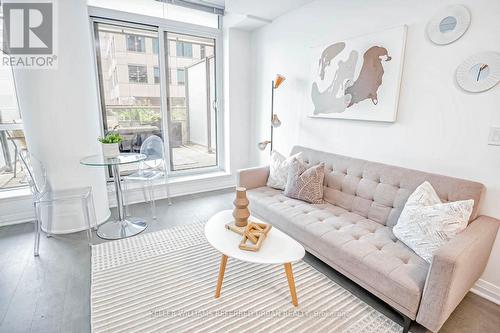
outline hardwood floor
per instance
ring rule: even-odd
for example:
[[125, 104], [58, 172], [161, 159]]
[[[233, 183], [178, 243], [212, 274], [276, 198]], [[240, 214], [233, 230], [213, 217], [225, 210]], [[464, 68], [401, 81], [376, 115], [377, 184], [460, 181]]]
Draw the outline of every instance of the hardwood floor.
[[[84, 232], [68, 235], [64, 235], [41, 239], [40, 258], [33, 257], [33, 224], [27, 223], [0, 228], [0, 332], [90, 332], [90, 250], [86, 242], [86, 236]], [[151, 232], [180, 225], [205, 221], [219, 210], [232, 208], [233, 190], [223, 190], [174, 198], [172, 206], [168, 206], [165, 200], [157, 202], [158, 221], [149, 219], [149, 228], [144, 232]], [[498, 332], [500, 327], [500, 307], [476, 295], [469, 293], [448, 320], [440, 332], [472, 332]], [[402, 318], [389, 307], [308, 253], [304, 260], [392, 319], [402, 324]], [[130, 207], [132, 215], [150, 217], [149, 204], [139, 204]], [[426, 332], [425, 328], [415, 324], [410, 330], [415, 333]], [[95, 237], [95, 243], [104, 241]]]

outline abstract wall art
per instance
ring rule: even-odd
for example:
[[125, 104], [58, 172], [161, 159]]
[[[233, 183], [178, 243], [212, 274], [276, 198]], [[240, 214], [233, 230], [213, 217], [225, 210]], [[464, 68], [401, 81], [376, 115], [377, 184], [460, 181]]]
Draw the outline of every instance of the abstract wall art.
[[402, 26], [369, 35], [342, 41], [334, 41], [312, 48], [312, 65], [310, 77], [310, 101], [311, 117], [318, 117], [392, 122], [396, 120], [399, 92], [403, 65], [406, 34], [406, 26]]

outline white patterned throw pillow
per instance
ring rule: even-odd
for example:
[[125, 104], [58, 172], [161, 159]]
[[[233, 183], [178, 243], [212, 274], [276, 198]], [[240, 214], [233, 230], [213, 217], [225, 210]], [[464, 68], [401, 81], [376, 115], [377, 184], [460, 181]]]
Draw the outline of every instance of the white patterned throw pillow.
[[301, 160], [301, 152], [287, 158], [278, 152], [276, 151], [272, 151], [270, 161], [270, 172], [267, 183], [267, 186], [277, 189], [284, 190], [287, 182], [288, 171], [292, 162], [296, 159]]
[[409, 247], [418, 255], [430, 263], [432, 259], [433, 252], [466, 228], [473, 209], [474, 200], [467, 200], [442, 203], [434, 189], [430, 183], [426, 181], [419, 186], [409, 197], [401, 214], [397, 223], [393, 228], [393, 232], [395, 236]]
[[323, 186], [325, 170], [325, 164], [322, 163], [309, 167], [302, 161], [295, 159], [291, 165], [288, 174], [288, 178], [285, 190], [284, 195], [288, 197], [297, 199], [315, 204], [319, 204], [323, 203]]

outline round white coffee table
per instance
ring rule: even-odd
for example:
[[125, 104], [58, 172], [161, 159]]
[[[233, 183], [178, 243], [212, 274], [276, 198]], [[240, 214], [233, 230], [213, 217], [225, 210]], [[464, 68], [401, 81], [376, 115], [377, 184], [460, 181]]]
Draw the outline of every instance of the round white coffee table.
[[[215, 296], [217, 299], [220, 295], [225, 269], [228, 257], [248, 262], [263, 264], [283, 264], [288, 282], [293, 305], [298, 306], [294, 279], [291, 264], [300, 260], [304, 257], [305, 253], [304, 247], [299, 243], [273, 226], [269, 232], [260, 249], [256, 252], [243, 250], [239, 249], [239, 243], [241, 242], [242, 236], [225, 228], [225, 224], [234, 221], [231, 210], [224, 210], [211, 217], [205, 226], [205, 235], [209, 243], [222, 254]], [[250, 216], [249, 221], [261, 223], [269, 223]]]

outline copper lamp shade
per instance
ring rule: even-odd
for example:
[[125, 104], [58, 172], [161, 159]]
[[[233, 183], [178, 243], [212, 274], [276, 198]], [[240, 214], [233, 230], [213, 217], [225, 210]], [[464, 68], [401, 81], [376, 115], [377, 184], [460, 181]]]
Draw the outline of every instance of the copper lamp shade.
[[274, 81], [274, 89], [276, 89], [284, 82], [286, 78], [282, 75], [281, 74], [277, 74], [277, 75]]

